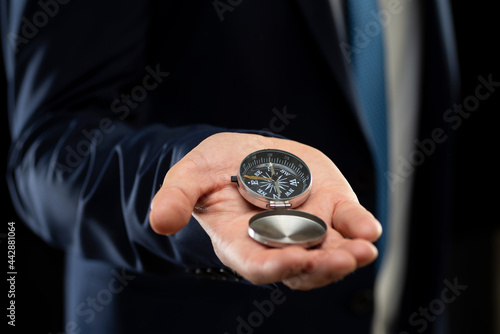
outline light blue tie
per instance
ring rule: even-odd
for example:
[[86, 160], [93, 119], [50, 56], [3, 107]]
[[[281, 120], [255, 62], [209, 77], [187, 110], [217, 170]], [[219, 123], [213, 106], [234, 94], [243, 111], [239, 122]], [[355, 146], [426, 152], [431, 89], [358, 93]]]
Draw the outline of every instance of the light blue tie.
[[[388, 170], [388, 149], [386, 111], [386, 100], [382, 26], [376, 18], [378, 13], [377, 0], [347, 0], [347, 9], [349, 25], [349, 44], [351, 48], [350, 60], [352, 68], [354, 83], [360, 108], [364, 119], [363, 125], [368, 134], [370, 147], [374, 157], [377, 193], [376, 216], [384, 228], [387, 226], [388, 212], [388, 188], [385, 174]], [[386, 230], [377, 244], [381, 260], [384, 249]]]

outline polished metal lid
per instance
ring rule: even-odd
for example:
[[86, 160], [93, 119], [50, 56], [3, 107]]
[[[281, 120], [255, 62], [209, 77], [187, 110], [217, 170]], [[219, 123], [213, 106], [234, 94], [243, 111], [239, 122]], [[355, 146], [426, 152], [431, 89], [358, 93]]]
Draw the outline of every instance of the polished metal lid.
[[249, 234], [254, 240], [271, 247], [282, 247], [294, 245], [309, 248], [317, 245], [323, 241], [326, 235], [327, 226], [320, 218], [311, 214], [297, 210], [283, 209], [275, 209], [261, 212], [252, 217], [249, 222]]

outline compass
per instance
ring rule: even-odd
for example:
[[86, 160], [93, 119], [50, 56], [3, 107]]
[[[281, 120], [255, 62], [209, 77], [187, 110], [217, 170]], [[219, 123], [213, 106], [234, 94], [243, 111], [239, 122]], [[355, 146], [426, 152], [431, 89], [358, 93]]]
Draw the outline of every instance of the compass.
[[312, 184], [312, 176], [310, 170], [303, 160], [291, 153], [275, 149], [264, 149], [252, 153], [243, 159], [239, 168], [238, 175], [231, 178], [232, 182], [237, 182], [240, 194], [249, 202], [256, 206], [267, 210], [252, 217], [249, 222], [249, 235], [256, 241], [272, 247], [282, 247], [290, 245], [296, 245], [308, 248], [321, 243], [326, 233], [326, 224], [319, 218], [311, 214], [293, 209], [305, 202], [309, 196]]

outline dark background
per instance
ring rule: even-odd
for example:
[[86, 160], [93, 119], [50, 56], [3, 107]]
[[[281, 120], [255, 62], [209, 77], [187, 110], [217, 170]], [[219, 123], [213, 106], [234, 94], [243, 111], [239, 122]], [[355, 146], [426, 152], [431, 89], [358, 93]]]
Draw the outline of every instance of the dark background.
[[[498, 205], [498, 146], [500, 99], [500, 88], [491, 97], [482, 103], [478, 110], [465, 120], [457, 132], [456, 159], [455, 163], [453, 209], [454, 215], [452, 233], [452, 255], [449, 280], [457, 276], [459, 282], [468, 286], [467, 290], [450, 306], [453, 333], [500, 333], [500, 246], [500, 220], [496, 213]], [[491, 73], [494, 81], [500, 82], [500, 54], [498, 46], [498, 34], [500, 29], [498, 16], [491, 2], [477, 3], [453, 1], [454, 12], [463, 89], [462, 96], [474, 95], [475, 88], [478, 84], [478, 76], [486, 77]]]
[[[491, 97], [481, 103], [480, 107], [467, 118], [457, 130], [457, 141], [455, 156], [454, 184], [453, 199], [452, 253], [447, 279], [452, 282], [455, 277], [461, 285], [467, 285], [467, 289], [452, 303], [446, 306], [451, 320], [451, 333], [498, 333], [500, 328], [494, 324], [500, 314], [498, 306], [499, 277], [495, 272], [500, 266], [499, 247], [494, 244], [495, 236], [499, 241], [500, 227], [499, 219], [494, 213], [498, 200], [498, 142], [495, 135], [499, 130], [498, 113], [500, 109], [500, 88]], [[3, 203], [3, 226], [0, 230], [0, 237], [2, 254], [7, 254], [7, 244], [5, 236], [7, 232], [7, 222], [16, 221], [16, 327], [14, 332], [29, 329], [36, 329], [36, 333], [63, 333], [63, 253], [48, 246], [26, 228], [13, 209], [8, 192], [5, 175], [2, 179]], [[460, 64], [463, 100], [467, 95], [474, 95], [479, 76], [486, 78], [491, 74], [494, 81], [500, 81], [500, 54], [498, 50], [498, 18], [492, 2], [479, 6], [474, 3], [456, 1], [453, 5]], [[0, 107], [4, 118], [2, 131], [5, 156], [2, 161], [2, 174], [4, 176], [10, 138], [7, 118], [4, 70], [0, 67]], [[1, 305], [4, 313], [8, 299], [4, 297]], [[6, 296], [7, 286], [3, 286], [1, 295]], [[8, 322], [3, 314], [2, 321]]]

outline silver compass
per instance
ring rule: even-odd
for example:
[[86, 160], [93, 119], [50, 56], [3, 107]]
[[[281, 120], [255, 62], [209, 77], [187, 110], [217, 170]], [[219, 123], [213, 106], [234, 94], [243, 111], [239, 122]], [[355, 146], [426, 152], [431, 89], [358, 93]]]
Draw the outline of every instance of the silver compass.
[[243, 159], [239, 168], [238, 175], [231, 178], [232, 182], [237, 182], [240, 194], [249, 202], [256, 206], [267, 210], [252, 217], [249, 222], [249, 235], [254, 239], [259, 242], [272, 247], [282, 247], [292, 245], [296, 245], [308, 248], [316, 245], [322, 242], [326, 234], [326, 224], [319, 218], [311, 214], [293, 209], [305, 202], [309, 196], [312, 183], [312, 175], [305, 162], [298, 157], [288, 152], [275, 149], [264, 149], [252, 153]]

